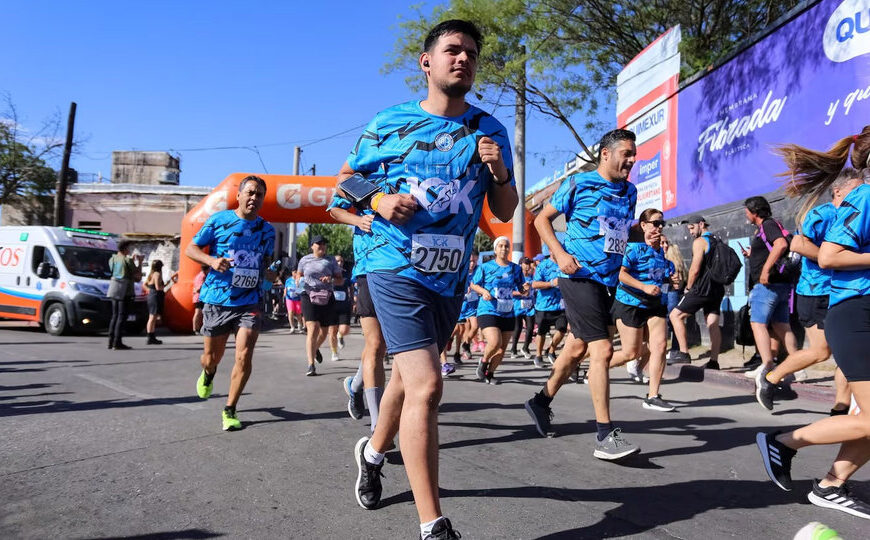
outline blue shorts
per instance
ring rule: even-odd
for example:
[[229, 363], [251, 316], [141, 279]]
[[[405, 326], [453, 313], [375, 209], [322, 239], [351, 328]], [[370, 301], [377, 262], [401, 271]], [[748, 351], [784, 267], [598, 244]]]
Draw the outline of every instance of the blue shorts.
[[759, 283], [754, 286], [749, 294], [750, 314], [750, 322], [763, 324], [778, 323], [789, 323], [789, 304], [791, 288], [791, 284], [774, 283], [766, 286]]
[[464, 296], [448, 297], [442, 296], [411, 279], [381, 272], [372, 272], [367, 275], [369, 289], [372, 297], [388, 352], [392, 354], [425, 348], [434, 343], [440, 353], [445, 347], [456, 325]]

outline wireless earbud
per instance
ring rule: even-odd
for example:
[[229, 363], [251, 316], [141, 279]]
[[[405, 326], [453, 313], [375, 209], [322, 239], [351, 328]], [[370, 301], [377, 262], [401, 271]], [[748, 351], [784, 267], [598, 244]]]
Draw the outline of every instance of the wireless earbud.
[[429, 63], [428, 61], [424, 61], [423, 64], [424, 67], [429, 67]]

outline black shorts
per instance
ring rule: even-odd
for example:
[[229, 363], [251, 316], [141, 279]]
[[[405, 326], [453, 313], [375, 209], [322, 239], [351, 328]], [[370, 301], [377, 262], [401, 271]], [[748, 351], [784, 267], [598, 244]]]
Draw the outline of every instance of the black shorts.
[[317, 305], [312, 303], [308, 294], [301, 294], [301, 308], [303, 317], [306, 322], [317, 322], [324, 327], [335, 325], [337, 320], [337, 312], [335, 308], [335, 301], [331, 294], [326, 305]]
[[556, 331], [564, 333], [567, 331], [567, 321], [564, 310], [558, 310], [556, 311], [538, 311], [535, 315], [535, 322], [537, 326], [537, 335], [543, 336], [547, 335], [551, 327], [555, 327]]
[[347, 309], [338, 309], [336, 313], [335, 320], [335, 325], [350, 325], [351, 313], [350, 305], [347, 305]]
[[827, 295], [821, 296], [808, 296], [796, 294], [795, 307], [797, 312], [799, 321], [804, 328], [809, 328], [816, 325], [820, 330], [824, 330], [825, 326], [824, 322], [828, 312], [829, 297]]
[[372, 317], [376, 317], [375, 307], [370, 294], [367, 277], [364, 274], [357, 277], [358, 292], [357, 299], [357, 313], [360, 318]]
[[613, 295], [607, 286], [598, 282], [582, 278], [559, 278], [559, 287], [565, 302], [567, 320], [571, 327], [572, 334], [587, 343], [604, 339], [610, 339], [610, 328], [614, 325], [610, 312], [613, 302]]
[[617, 300], [614, 302], [611, 313], [614, 320], [621, 320], [624, 325], [633, 328], [643, 328], [651, 317], [658, 317], [667, 318], [667, 308], [663, 304], [653, 308], [646, 308], [625, 304]]
[[688, 291], [678, 303], [675, 309], [687, 314], [692, 315], [703, 309], [705, 316], [711, 314], [719, 315], [721, 312], [721, 305], [724, 295], [700, 296]]
[[241, 328], [247, 328], [256, 331], [260, 330], [262, 319], [262, 314], [258, 305], [238, 306], [225, 306], [209, 304], [205, 304], [203, 308], [203, 324], [200, 332], [203, 336], [212, 337], [220, 336], [232, 333]]
[[147, 304], [149, 315], [162, 315], [164, 309], [165, 297], [165, 291], [150, 291], [147, 297]]
[[492, 327], [496, 327], [503, 332], [513, 332], [516, 322], [516, 317], [504, 317], [493, 315], [482, 315], [477, 317], [478, 319], [478, 325], [480, 329], [483, 329]]
[[825, 324], [825, 334], [836, 363], [848, 381], [853, 382], [870, 381], [870, 360], [867, 356], [867, 352], [870, 348], [870, 296], [861, 296], [845, 300], [833, 306], [829, 309]]
[[205, 302], [198, 301], [196, 302], [194, 302], [194, 307], [197, 309], [203, 309], [204, 303]]

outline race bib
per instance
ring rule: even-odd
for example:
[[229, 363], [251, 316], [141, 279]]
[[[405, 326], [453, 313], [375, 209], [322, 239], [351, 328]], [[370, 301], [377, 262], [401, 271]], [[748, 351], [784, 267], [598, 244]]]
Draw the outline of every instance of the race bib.
[[465, 301], [470, 303], [475, 302], [479, 300], [479, 294], [472, 290], [470, 290], [466, 293], [465, 297]]
[[493, 289], [494, 296], [497, 302], [496, 309], [499, 313], [504, 313], [513, 311], [513, 302], [511, 294], [512, 290], [508, 288], [502, 288], [501, 287]]
[[564, 299], [561, 299], [559, 303], [559, 309], [563, 310], [566, 308]]
[[604, 236], [604, 252], [615, 254], [624, 255], [627, 245], [631, 220], [613, 217], [603, 216], [598, 217], [600, 228], [599, 233]]
[[344, 291], [339, 291], [337, 290], [333, 292], [334, 297], [337, 302], [342, 302], [346, 300], [347, 298], [347, 293]]
[[534, 304], [534, 303], [533, 299], [529, 298], [525, 298], [521, 300], [521, 308], [524, 310], [528, 310], [532, 308]]
[[234, 287], [247, 289], [256, 287], [259, 281], [259, 269], [247, 268], [233, 267], [232, 282], [232, 286]]
[[464, 240], [462, 236], [457, 235], [415, 234], [412, 238], [411, 264], [418, 270], [428, 273], [445, 272], [454, 273], [459, 270], [464, 254]]

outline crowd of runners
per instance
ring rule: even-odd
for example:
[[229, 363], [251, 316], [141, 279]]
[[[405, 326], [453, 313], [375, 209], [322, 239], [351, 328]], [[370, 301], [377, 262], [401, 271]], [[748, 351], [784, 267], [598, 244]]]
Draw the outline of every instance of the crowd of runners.
[[[534, 220], [548, 254], [511, 262], [511, 240], [496, 237], [491, 260], [482, 261], [472, 246], [485, 200], [495, 217], [509, 221], [518, 203], [507, 131], [493, 116], [464, 101], [475, 77], [482, 37], [473, 23], [451, 19], [434, 27], [427, 36], [418, 63], [428, 82], [427, 98], [385, 109], [370, 121], [339, 172], [336, 194], [327, 209], [336, 221], [354, 226], [352, 268], [331, 254], [325, 237], [311, 236], [309, 253], [280, 277], [273, 262], [274, 228], [258, 215], [267, 187], [259, 177], [249, 176], [239, 186], [237, 209], [218, 212], [207, 220], [185, 253], [204, 267], [195, 324], [205, 340], [197, 395], [208, 398], [230, 333], [235, 333], [235, 359], [222, 420], [225, 431], [242, 427], [235, 410], [250, 371], [262, 315], [261, 298], [272, 282], [281, 282], [291, 331], [306, 332], [307, 375], [316, 375], [323, 343], [329, 340], [333, 360], [338, 360], [353, 315], [358, 315], [365, 341], [357, 374], [342, 381], [350, 417], [370, 415], [372, 432], [347, 445], [358, 468], [352, 491], [360, 507], [373, 510], [380, 504], [385, 453], [399, 444], [419, 517], [421, 538], [460, 538], [440, 506], [438, 486], [438, 411], [444, 380], [461, 364], [477, 360], [475, 376], [483, 383], [498, 384], [502, 361], [522, 355], [551, 373], [545, 384], [524, 403], [533, 429], [546, 438], [555, 435], [551, 405], [561, 387], [571, 381], [589, 384], [596, 430], [590, 449], [596, 458], [613, 461], [641, 452], [635, 434], [626, 435], [610, 413], [609, 370], [622, 364], [647, 391], [642, 406], [655, 412], [674, 410], [659, 389], [666, 362], [689, 362], [686, 320], [703, 309], [712, 348], [707, 369], [718, 369], [720, 307], [730, 273], [728, 248], [699, 214], [682, 222], [693, 239], [689, 265], [663, 234], [666, 223], [661, 209], [637, 209], [637, 189], [628, 179], [636, 158], [635, 134], [618, 128], [600, 137], [597, 169], [568, 176]], [[745, 201], [746, 217], [759, 231], [744, 251], [750, 276], [750, 323], [761, 364], [752, 374], [760, 407], [773, 410], [775, 390], [792, 374], [833, 355], [838, 365], [838, 396], [830, 417], [788, 433], [758, 433], [757, 442], [766, 471], [780, 488], [791, 490], [791, 464], [800, 447], [819, 444], [841, 444], [831, 468], [814, 484], [808, 498], [814, 503], [870, 519], [870, 506], [850, 495], [845, 483], [870, 457], [870, 365], [863, 355], [870, 347], [870, 186], [866, 185], [870, 140], [870, 128], [845, 138], [827, 152], [786, 145], [779, 149], [787, 165], [789, 195], [803, 198], [799, 232], [788, 233], [762, 196]], [[799, 351], [789, 323], [792, 290], [796, 288], [796, 309], [809, 345]], [[560, 241], [552, 223], [562, 215], [568, 227]], [[773, 353], [785, 349], [789, 357], [776, 366]], [[852, 395], [859, 408], [847, 414]], [[384, 364], [392, 361], [389, 380]]]

